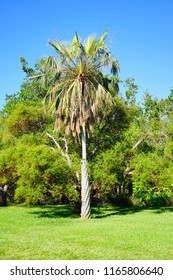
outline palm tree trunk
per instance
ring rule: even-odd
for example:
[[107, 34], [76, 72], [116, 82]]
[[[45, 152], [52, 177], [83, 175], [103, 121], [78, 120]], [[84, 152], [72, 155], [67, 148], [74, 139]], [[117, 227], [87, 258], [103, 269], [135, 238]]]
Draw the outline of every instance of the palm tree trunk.
[[86, 137], [85, 126], [83, 126], [82, 131], [82, 153], [81, 170], [81, 208], [81, 218], [85, 218], [86, 219], [90, 217], [90, 190], [88, 174], [87, 160], [86, 153]]

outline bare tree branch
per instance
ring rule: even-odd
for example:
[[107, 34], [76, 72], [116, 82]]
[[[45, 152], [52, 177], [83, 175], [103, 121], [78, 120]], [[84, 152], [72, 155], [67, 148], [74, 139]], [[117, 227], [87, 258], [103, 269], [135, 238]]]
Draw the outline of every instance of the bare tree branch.
[[[126, 170], [125, 168], [124, 174], [124, 178], [128, 177], [127, 176], [132, 174], [133, 172], [131, 169], [130, 165], [130, 161], [128, 159]], [[138, 146], [147, 138], [148, 134], [147, 134], [141, 138], [136, 142], [132, 148], [132, 152], [133, 151], [136, 149], [137, 149]], [[131, 155], [130, 156], [131, 158]]]
[[145, 140], [148, 135], [143, 136], [138, 142], [135, 143], [135, 144], [132, 148], [133, 151]]
[[53, 136], [47, 132], [45, 132], [45, 133], [48, 137], [52, 139], [56, 146], [60, 151], [61, 154], [66, 160], [70, 167], [71, 165], [71, 160], [68, 154], [68, 149], [67, 142], [65, 138], [64, 139], [65, 144], [66, 152], [64, 152], [59, 144]]

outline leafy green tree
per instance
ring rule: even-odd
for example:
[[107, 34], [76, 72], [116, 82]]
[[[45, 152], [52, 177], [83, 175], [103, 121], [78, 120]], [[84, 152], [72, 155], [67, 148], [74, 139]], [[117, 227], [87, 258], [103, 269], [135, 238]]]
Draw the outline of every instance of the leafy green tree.
[[92, 176], [95, 189], [96, 188], [101, 199], [102, 200], [112, 201], [112, 202], [116, 200], [116, 197], [121, 196], [125, 194], [125, 188], [124, 184], [125, 182], [124, 177], [124, 173], [126, 168], [127, 162], [127, 154], [128, 150], [122, 142], [116, 143], [111, 149], [104, 151], [103, 152], [98, 154], [92, 164]]
[[173, 190], [172, 179], [171, 144], [172, 140], [171, 131], [172, 124], [171, 123], [171, 115], [172, 107], [170, 98], [163, 100], [159, 100], [148, 93], [145, 93], [142, 110], [136, 122], [133, 122], [131, 133], [131, 140], [136, 131], [139, 139], [139, 144], [132, 156], [130, 162], [130, 168], [132, 176], [133, 186], [133, 194], [142, 204], [149, 205], [165, 205], [171, 203]]
[[135, 113], [133, 109], [134, 108], [129, 107], [118, 95], [114, 98], [114, 102], [112, 106], [107, 115], [104, 114], [104, 111], [100, 111], [99, 114], [99, 118], [97, 122], [94, 127], [93, 131], [88, 140], [88, 155], [89, 159], [90, 159], [94, 158], [97, 154], [108, 149], [109, 149], [122, 139], [124, 131], [128, 128], [130, 123], [131, 123], [132, 117]]
[[[45, 203], [59, 203], [63, 201], [70, 202], [75, 202], [78, 196], [78, 192], [75, 187], [76, 180], [74, 176], [77, 166], [75, 166], [77, 160], [73, 155], [70, 167], [66, 159], [68, 156], [65, 142], [65, 152], [63, 152], [60, 146], [56, 147], [51, 139], [45, 134], [52, 130], [54, 119], [43, 111], [41, 94], [44, 90], [36, 91], [40, 87], [38, 82], [26, 80], [22, 85], [19, 93], [7, 97], [6, 104], [1, 112], [0, 123], [0, 193], [3, 199], [8, 192], [8, 200], [11, 202], [15, 201], [20, 202], [24, 202], [28, 204]], [[40, 162], [41, 168], [38, 164], [34, 166], [34, 162], [39, 158], [37, 150], [40, 152]], [[36, 172], [40, 178], [37, 182]], [[42, 175], [47, 174], [46, 178]], [[43, 164], [44, 160], [47, 164]], [[1, 199], [1, 202], [6, 201]]]
[[128, 198], [132, 191], [132, 183], [130, 163], [130, 159], [135, 152], [138, 146], [142, 143], [144, 135], [142, 136], [141, 130], [137, 123], [140, 117], [142, 111], [135, 103], [137, 91], [137, 87], [134, 82], [134, 79], [127, 79], [123, 84], [125, 87], [126, 92], [125, 96], [121, 93], [114, 98], [115, 102], [108, 116], [99, 118], [102, 120], [96, 124], [94, 131], [89, 140], [89, 146], [92, 148], [91, 153], [92, 162], [91, 162], [93, 194], [95, 191], [102, 201], [109, 200], [113, 203], [119, 203], [128, 205], [130, 202]]
[[11, 146], [11, 147], [1, 150], [0, 151], [0, 181], [1, 201], [0, 205], [6, 206], [7, 204], [7, 191], [8, 193], [8, 200], [9, 200], [13, 201], [15, 185], [17, 180], [16, 165], [14, 154], [15, 152], [15, 147]]
[[78, 199], [78, 195], [77, 191], [73, 188], [73, 174], [72, 170], [56, 148], [53, 150], [43, 144], [30, 146], [21, 144], [16, 147], [17, 161], [17, 171], [18, 177], [17, 186], [15, 194], [15, 200], [18, 202], [25, 202], [25, 204], [29, 204], [58, 203], [70, 203], [74, 202]]
[[51, 76], [56, 77], [54, 86], [50, 88], [45, 99], [49, 100], [51, 110], [56, 117], [56, 121], [55, 125], [57, 128], [64, 124], [67, 132], [71, 131], [74, 137], [78, 136], [82, 133], [82, 165], [81, 172], [82, 176], [81, 185], [81, 199], [82, 203], [81, 210], [81, 218], [90, 218], [90, 190], [87, 163], [86, 140], [86, 134], [89, 134], [93, 127], [93, 126], [97, 119], [99, 110], [104, 109], [105, 115], [109, 108], [113, 104], [113, 99], [108, 87], [104, 86], [104, 78], [100, 71], [103, 67], [110, 66], [113, 75], [117, 74], [119, 67], [117, 62], [107, 48], [105, 42], [108, 33], [107, 31], [99, 38], [91, 35], [83, 44], [76, 33], [75, 36], [71, 44], [67, 45], [64, 43], [57, 41], [52, 41], [48, 43], [57, 51], [58, 57], [48, 57], [47, 62], [46, 73], [49, 78]]
[[[56, 149], [49, 140], [49, 139], [43, 131], [43, 127], [40, 128], [39, 124], [42, 113], [34, 107], [25, 108], [23, 103], [22, 106], [22, 112], [27, 113], [23, 115], [20, 110], [16, 110], [20, 107], [16, 105], [16, 109], [8, 117], [3, 124], [6, 135], [3, 139], [3, 146], [0, 152], [0, 189], [3, 198], [7, 193], [6, 189], [8, 186], [8, 198], [12, 203], [14, 200], [19, 203], [31, 204], [56, 203], [63, 203], [61, 202], [72, 203], [77, 202], [78, 198], [78, 190], [74, 187], [75, 177], [75, 172], [76, 168], [72, 161], [70, 166], [60, 148]], [[18, 119], [22, 125], [22, 131], [20, 125], [18, 125]], [[10, 141], [13, 136], [13, 142]], [[30, 115], [26, 115], [29, 111]], [[16, 117], [13, 120], [12, 116]]]
[[155, 153], [143, 154], [142, 153], [135, 159], [135, 167], [133, 173], [133, 192], [134, 196], [138, 198], [140, 204], [150, 206], [161, 206], [168, 205], [171, 201], [172, 197], [173, 185], [173, 178], [172, 174], [173, 170], [173, 164], [164, 158], [164, 159]]
[[7, 133], [11, 134], [16, 137], [20, 136], [20, 135], [33, 132], [33, 133], [44, 131], [45, 126], [48, 122], [49, 121], [49, 117], [44, 114], [42, 108], [39, 106], [35, 106], [22, 103], [17, 103], [14, 109], [9, 116], [9, 117], [4, 120], [4, 124], [6, 132]]

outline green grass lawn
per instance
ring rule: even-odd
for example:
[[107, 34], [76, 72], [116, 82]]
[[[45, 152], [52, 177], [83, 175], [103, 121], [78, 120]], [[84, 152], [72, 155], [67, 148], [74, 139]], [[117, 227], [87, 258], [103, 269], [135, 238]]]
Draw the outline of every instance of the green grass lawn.
[[52, 260], [115, 260], [124, 260], [143, 259], [147, 260], [158, 259], [173, 260], [173, 207], [142, 210], [143, 209], [110, 207], [104, 208], [92, 208], [92, 219], [86, 220], [81, 220], [78, 214], [73, 211], [72, 207], [68, 206], [56, 206], [34, 207], [14, 206], [0, 207], [0, 259], [3, 260], [43, 260], [47, 259]]

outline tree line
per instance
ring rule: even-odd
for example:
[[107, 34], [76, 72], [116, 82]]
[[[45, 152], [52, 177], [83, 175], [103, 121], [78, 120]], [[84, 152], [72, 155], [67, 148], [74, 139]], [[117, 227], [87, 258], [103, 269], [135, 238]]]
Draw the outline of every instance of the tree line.
[[[141, 101], [137, 103], [136, 98], [139, 89], [133, 78], [128, 78], [123, 82], [118, 76], [120, 66], [109, 50], [105, 42], [108, 33], [107, 31], [100, 37], [90, 36], [83, 43], [77, 33], [70, 44], [54, 41], [49, 42], [56, 52], [56, 56], [44, 58], [37, 62], [34, 68], [30, 68], [25, 58], [21, 58], [22, 69], [26, 73], [26, 77], [18, 93], [7, 96], [5, 105], [0, 114], [0, 188], [1, 196], [0, 203], [5, 206], [8, 200], [11, 203], [23, 203], [30, 205], [69, 203], [76, 205], [81, 205], [81, 217], [86, 218], [90, 217], [90, 205], [111, 204], [123, 206], [135, 205], [142, 206], [153, 206], [172, 205], [173, 199], [173, 89], [170, 90], [170, 94], [167, 98], [160, 100], [152, 96], [149, 92], [145, 92]], [[110, 68], [110, 73], [104, 74], [103, 67]]]

